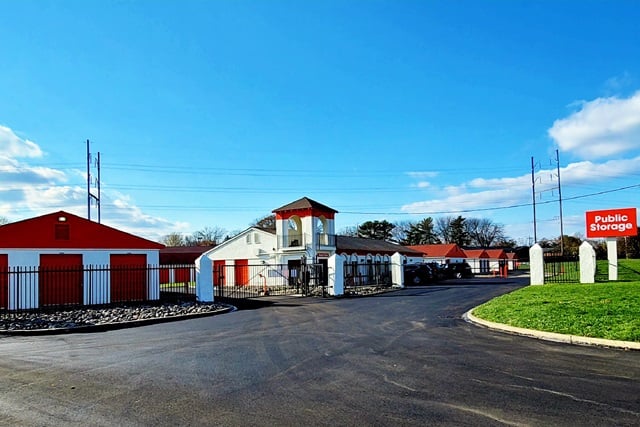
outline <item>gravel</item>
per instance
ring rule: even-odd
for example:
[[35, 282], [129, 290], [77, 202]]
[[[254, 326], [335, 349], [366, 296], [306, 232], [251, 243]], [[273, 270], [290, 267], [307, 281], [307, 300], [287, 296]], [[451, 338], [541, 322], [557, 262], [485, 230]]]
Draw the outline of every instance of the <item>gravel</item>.
[[0, 332], [7, 331], [54, 329], [65, 329], [98, 325], [118, 324], [127, 322], [146, 321], [154, 319], [178, 317], [218, 312], [230, 308], [225, 305], [214, 303], [201, 303], [187, 302], [189, 303], [172, 304], [127, 306], [96, 308], [86, 308], [46, 312], [28, 312], [6, 313], [0, 314]]

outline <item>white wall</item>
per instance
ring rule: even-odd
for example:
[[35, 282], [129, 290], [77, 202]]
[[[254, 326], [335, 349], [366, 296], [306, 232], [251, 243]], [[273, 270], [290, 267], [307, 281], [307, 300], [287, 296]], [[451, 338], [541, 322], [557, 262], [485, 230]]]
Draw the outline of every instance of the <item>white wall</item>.
[[263, 261], [270, 262], [274, 262], [276, 243], [276, 238], [273, 234], [257, 229], [251, 228], [243, 232], [231, 239], [202, 254], [212, 260], [225, 260], [248, 259], [250, 264], [256, 264]]
[[[146, 255], [148, 265], [159, 265], [159, 250], [121, 250], [99, 249], [94, 250], [72, 249], [11, 249], [1, 252], [7, 254], [9, 267], [24, 267], [30, 269], [38, 269], [41, 254], [81, 254], [84, 267], [91, 266], [109, 267], [111, 254], [142, 254]], [[39, 290], [38, 274], [32, 274], [29, 281], [16, 282], [17, 277], [13, 274], [9, 286], [9, 295], [10, 309], [38, 308]], [[110, 302], [110, 278], [108, 272], [100, 271], [85, 272], [84, 279], [83, 304], [105, 304]], [[150, 300], [159, 300], [159, 274], [151, 273], [148, 278], [148, 296]], [[21, 297], [16, 306], [15, 300], [16, 292]]]

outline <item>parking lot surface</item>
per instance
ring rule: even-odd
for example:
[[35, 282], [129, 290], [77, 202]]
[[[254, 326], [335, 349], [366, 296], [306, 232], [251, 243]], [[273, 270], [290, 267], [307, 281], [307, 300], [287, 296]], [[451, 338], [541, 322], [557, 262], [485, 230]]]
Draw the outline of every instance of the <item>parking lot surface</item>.
[[525, 285], [516, 279], [479, 278], [404, 289], [370, 297], [337, 299], [269, 297], [264, 307], [209, 317], [106, 332], [30, 337], [0, 337], [0, 425], [22, 426], [71, 425], [129, 426], [222, 425], [474, 425], [578, 425], [623, 426], [640, 425], [640, 352], [567, 345], [505, 334], [468, 324], [460, 318], [467, 310], [493, 297]]

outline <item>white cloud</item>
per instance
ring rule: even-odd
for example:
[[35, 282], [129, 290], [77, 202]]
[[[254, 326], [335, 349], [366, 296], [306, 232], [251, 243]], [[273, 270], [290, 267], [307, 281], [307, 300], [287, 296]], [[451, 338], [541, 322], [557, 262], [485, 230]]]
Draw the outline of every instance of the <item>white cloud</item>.
[[[36, 143], [19, 137], [8, 127], [0, 126], [0, 191], [0, 215], [13, 221], [62, 210], [84, 217], [87, 215], [87, 199], [86, 186], [68, 184], [79, 176], [86, 178], [85, 173], [77, 170], [67, 171], [39, 166], [32, 166], [23, 160], [43, 157], [44, 153]], [[101, 195], [103, 223], [130, 233], [156, 240], [169, 233], [186, 231], [189, 227], [189, 223], [172, 221], [146, 214], [132, 202], [128, 196], [106, 190]], [[92, 220], [97, 218], [97, 209], [92, 206]]]
[[548, 131], [549, 136], [555, 141], [560, 150], [573, 153], [586, 159], [598, 159], [626, 152], [640, 148], [640, 90], [627, 99], [615, 97], [600, 98], [587, 102], [583, 102], [579, 111], [573, 113], [567, 118], [556, 120], [553, 125]]
[[30, 158], [42, 157], [43, 154], [39, 146], [31, 141], [19, 138], [10, 128], [0, 125], [0, 159], [21, 158], [25, 157]]
[[[487, 179], [483, 178], [476, 178], [458, 185], [445, 187], [442, 197], [424, 201], [419, 201], [402, 206], [401, 211], [416, 214], [453, 214], [467, 211], [496, 209], [530, 203], [532, 196], [532, 185], [530, 173], [519, 176]], [[640, 156], [629, 159], [612, 160], [602, 163], [595, 163], [588, 161], [579, 162], [570, 164], [560, 170], [563, 187], [575, 184], [586, 184], [640, 173]], [[537, 181], [536, 191], [543, 191], [557, 188], [557, 180], [547, 179]], [[536, 174], [541, 177], [548, 177], [555, 176], [557, 170], [542, 170]]]

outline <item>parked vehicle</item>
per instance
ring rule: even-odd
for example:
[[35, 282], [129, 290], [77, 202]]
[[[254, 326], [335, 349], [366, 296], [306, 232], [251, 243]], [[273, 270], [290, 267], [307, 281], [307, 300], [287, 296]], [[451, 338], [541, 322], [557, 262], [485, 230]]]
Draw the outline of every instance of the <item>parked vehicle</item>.
[[469, 278], [473, 277], [473, 273], [471, 267], [468, 263], [464, 262], [458, 263], [452, 263], [446, 264], [445, 270], [445, 274], [447, 278]]
[[426, 265], [430, 266], [434, 277], [434, 280], [442, 280], [447, 278], [446, 275], [445, 266], [444, 264], [440, 264], [436, 262], [430, 262]]
[[435, 276], [433, 271], [431, 267], [427, 264], [408, 264], [404, 266], [404, 281], [405, 285], [419, 285], [433, 282], [435, 280]]

